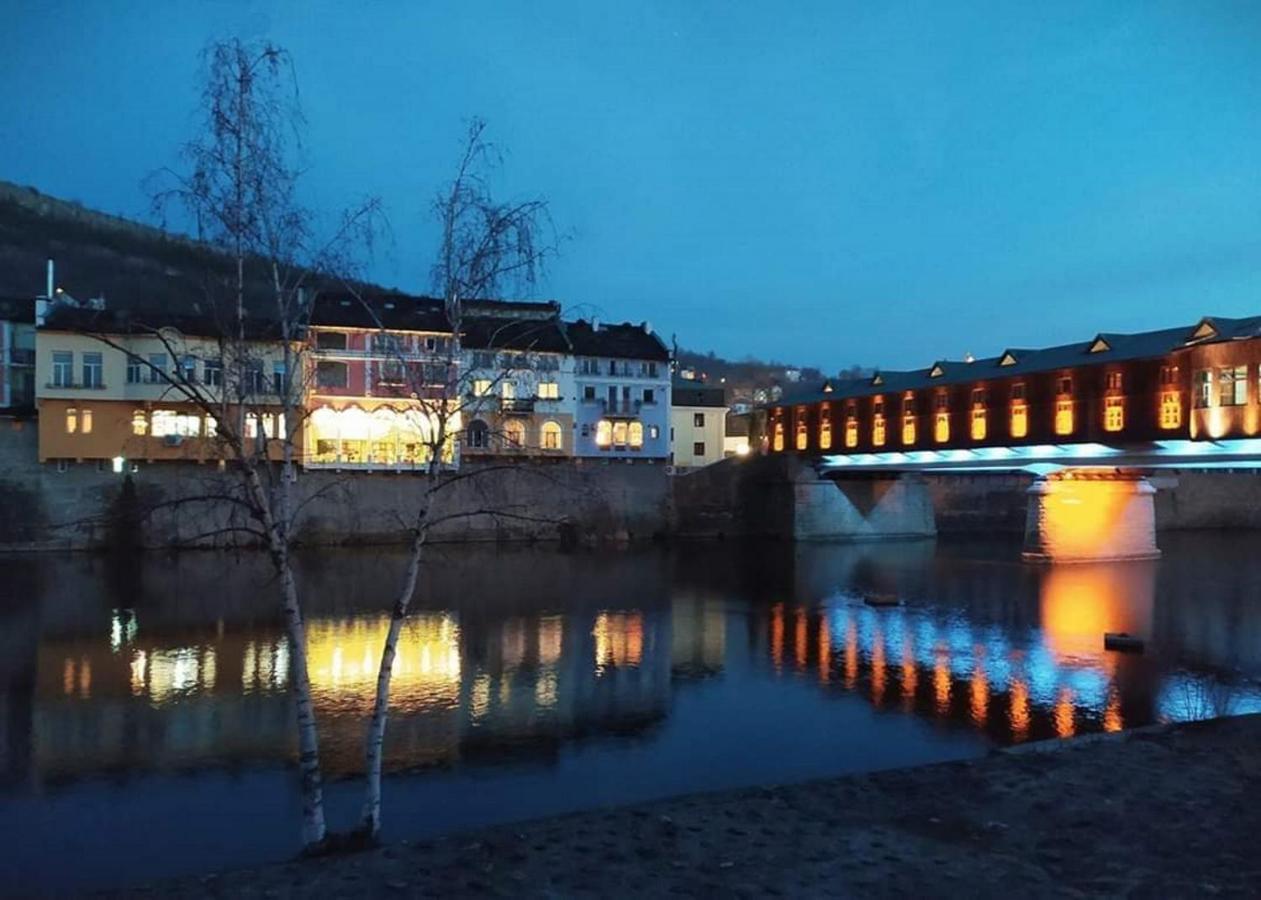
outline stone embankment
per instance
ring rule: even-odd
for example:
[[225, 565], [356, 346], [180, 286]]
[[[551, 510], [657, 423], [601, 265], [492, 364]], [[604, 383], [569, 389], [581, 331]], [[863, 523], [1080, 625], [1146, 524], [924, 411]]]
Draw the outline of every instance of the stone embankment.
[[1030, 745], [976, 760], [788, 786], [699, 796], [491, 828], [430, 842], [394, 845], [363, 854], [292, 863], [154, 885], [151, 895], [232, 897], [495, 896], [509, 897], [714, 896], [1253, 896], [1261, 895], [1261, 715], [1049, 745]]

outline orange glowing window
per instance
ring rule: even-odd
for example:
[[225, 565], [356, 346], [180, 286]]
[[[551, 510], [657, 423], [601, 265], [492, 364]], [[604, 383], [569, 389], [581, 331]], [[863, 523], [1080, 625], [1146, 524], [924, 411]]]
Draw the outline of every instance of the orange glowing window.
[[1012, 400], [1011, 405], [1011, 436], [1015, 438], [1021, 438], [1029, 434], [1029, 408], [1023, 400]]
[[873, 418], [872, 442], [876, 446], [884, 446], [886, 439], [886, 423], [883, 413], [876, 413]]
[[68, 434], [75, 434], [78, 430], [78, 410], [75, 408], [68, 408], [66, 411], [65, 427]]
[[782, 420], [778, 420], [774, 423], [773, 442], [773, 448], [775, 452], [783, 451], [785, 446], [784, 424]]
[[902, 444], [908, 446], [914, 444], [917, 436], [916, 419], [914, 413], [904, 413], [902, 428]]
[[1061, 399], [1056, 401], [1054, 426], [1056, 435], [1068, 435], [1073, 432], [1074, 424], [1074, 416], [1073, 401]]
[[832, 428], [831, 417], [829, 413], [824, 412], [821, 417], [819, 429], [819, 445], [820, 449], [830, 449], [832, 445]]
[[859, 434], [858, 423], [855, 417], [851, 416], [847, 418], [845, 426], [845, 446], [849, 448], [857, 447]]
[[808, 446], [808, 432], [806, 423], [804, 417], [801, 417], [797, 420], [795, 432], [795, 445], [797, 450], [805, 450]]
[[972, 409], [970, 433], [973, 440], [980, 441], [985, 439], [987, 431], [987, 417], [985, 407], [981, 407]]
[[1120, 397], [1108, 397], [1105, 401], [1104, 429], [1109, 432], [1120, 432], [1124, 427], [1124, 400]]
[[944, 413], [938, 412], [935, 417], [934, 430], [934, 437], [936, 442], [941, 443], [946, 443], [949, 439], [950, 426], [948, 413]]
[[1181, 427], [1182, 417], [1182, 407], [1179, 392], [1164, 392], [1161, 397], [1160, 416], [1160, 424], [1162, 429], [1170, 430]]

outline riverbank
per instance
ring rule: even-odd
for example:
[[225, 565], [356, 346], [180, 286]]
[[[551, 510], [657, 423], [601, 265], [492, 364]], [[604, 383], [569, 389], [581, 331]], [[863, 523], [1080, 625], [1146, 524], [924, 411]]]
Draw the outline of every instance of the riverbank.
[[1060, 895], [1075, 893], [1148, 896], [1261, 895], [1261, 864], [1254, 842], [1261, 829], [1261, 714], [1064, 743], [1028, 745], [974, 760], [787, 786], [687, 797], [621, 809], [601, 810], [480, 830], [434, 841], [393, 845], [366, 853], [165, 882], [149, 887], [148, 893], [187, 897], [416, 896], [739, 896]]

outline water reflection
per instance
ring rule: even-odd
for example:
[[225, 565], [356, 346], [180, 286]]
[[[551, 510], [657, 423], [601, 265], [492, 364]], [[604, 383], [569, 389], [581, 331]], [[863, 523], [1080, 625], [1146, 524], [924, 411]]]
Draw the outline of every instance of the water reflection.
[[[1007, 548], [921, 544], [865, 547], [702, 549], [676, 556], [655, 549], [602, 557], [535, 551], [452, 550], [432, 558], [396, 657], [386, 761], [391, 770], [521, 758], [554, 758], [566, 744], [601, 735], [650, 739], [683, 692], [719, 681], [751, 698], [734, 735], [755, 735], [760, 717], [785, 684], [811, 685], [821, 706], [802, 708], [807, 731], [828, 720], [827, 704], [842, 700], [1006, 743], [1261, 708], [1254, 680], [1261, 668], [1261, 606], [1248, 587], [1261, 572], [1244, 543], [1185, 539], [1158, 562], [1034, 568], [1008, 562]], [[13, 593], [4, 609], [3, 774], [6, 782], [35, 784], [99, 772], [291, 760], [294, 750], [288, 697], [289, 651], [270, 596], [263, 560], [198, 556], [147, 562], [130, 582], [92, 558], [16, 560]], [[400, 561], [390, 556], [344, 553], [304, 559], [301, 574], [309, 605], [309, 662], [327, 769], [334, 778], [359, 772], [363, 730], [388, 621], [382, 611]], [[1104, 631], [1127, 631], [1149, 641], [1143, 656], [1102, 652]], [[749, 781], [774, 779], [774, 761], [748, 761]], [[873, 593], [896, 595], [902, 605], [874, 608], [863, 601]]]

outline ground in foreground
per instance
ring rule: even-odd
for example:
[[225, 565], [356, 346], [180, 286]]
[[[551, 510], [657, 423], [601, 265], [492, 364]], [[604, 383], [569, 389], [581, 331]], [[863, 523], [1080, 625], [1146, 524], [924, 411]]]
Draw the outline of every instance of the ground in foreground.
[[1214, 894], [1261, 895], [1261, 715], [1065, 744], [1053, 752], [1000, 752], [983, 759], [774, 788], [689, 797], [623, 809], [603, 810], [483, 830], [430, 842], [394, 845], [371, 852], [161, 883], [151, 892], [185, 897], [388, 896], [772, 896], [1115, 895], [1164, 897]]

